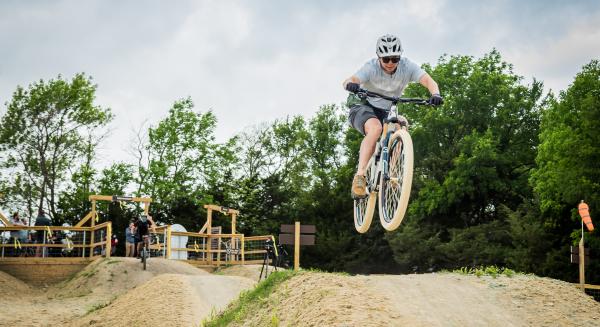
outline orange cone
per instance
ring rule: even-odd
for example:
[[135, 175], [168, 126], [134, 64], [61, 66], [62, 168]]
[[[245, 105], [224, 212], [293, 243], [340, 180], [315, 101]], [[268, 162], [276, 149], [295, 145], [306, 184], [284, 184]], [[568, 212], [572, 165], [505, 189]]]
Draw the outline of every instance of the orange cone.
[[591, 232], [595, 229], [594, 228], [589, 212], [589, 208], [587, 204], [583, 201], [579, 204], [578, 209], [579, 213], [584, 223], [589, 231]]

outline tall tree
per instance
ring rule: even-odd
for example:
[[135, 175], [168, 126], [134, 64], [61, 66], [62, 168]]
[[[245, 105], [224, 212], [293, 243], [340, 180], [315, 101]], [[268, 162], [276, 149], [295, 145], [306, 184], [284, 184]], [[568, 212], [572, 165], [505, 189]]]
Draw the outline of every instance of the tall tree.
[[[176, 219], [181, 218], [173, 215], [176, 211], [176, 206], [184, 204], [189, 207], [200, 211], [201, 204], [211, 200], [202, 198], [209, 195], [206, 188], [210, 182], [219, 179], [218, 175], [224, 172], [228, 166], [232, 165], [232, 160], [228, 149], [229, 145], [221, 145], [216, 143], [214, 137], [214, 131], [216, 127], [216, 118], [212, 112], [200, 113], [193, 110], [194, 106], [190, 97], [175, 102], [169, 112], [168, 116], [159, 122], [157, 126], [148, 128], [148, 138], [138, 138], [141, 143], [137, 145], [139, 162], [137, 181], [140, 194], [151, 196], [155, 202], [152, 208], [156, 220], [169, 223]], [[189, 217], [185, 219], [196, 220], [197, 217]], [[198, 217], [204, 212], [197, 212]]]
[[[41, 80], [32, 84], [26, 89], [18, 86], [7, 106], [7, 113], [1, 118], [0, 141], [0, 151], [5, 151], [7, 159], [4, 163], [5, 167], [16, 172], [15, 176], [20, 178], [22, 189], [30, 194], [20, 194], [23, 201], [29, 196], [35, 199], [37, 209], [47, 208], [53, 217], [57, 214], [58, 195], [63, 183], [68, 180], [68, 169], [80, 160], [80, 156], [86, 151], [87, 140], [96, 136], [100, 128], [106, 125], [113, 118], [110, 109], [100, 107], [94, 103], [97, 86], [92, 83], [92, 78], [79, 73], [69, 81], [59, 77], [48, 81]], [[10, 181], [16, 186], [16, 179]]]
[[[552, 252], [547, 255], [549, 259], [543, 268], [553, 272], [553, 276], [564, 278], [571, 277], [575, 280], [575, 270], [570, 268], [567, 260], [549, 260], [552, 256], [564, 258], [569, 246], [575, 244], [581, 236], [580, 219], [576, 209], [579, 202], [583, 199], [589, 204], [593, 217], [598, 217], [600, 206], [600, 114], [600, 60], [591, 60], [576, 76], [573, 82], [567, 90], [560, 93], [560, 100], [552, 102], [551, 106], [544, 112], [541, 127], [539, 148], [536, 160], [538, 165], [530, 179], [539, 198], [542, 217], [546, 231], [553, 236], [549, 239], [554, 240]], [[585, 237], [593, 253], [600, 252], [600, 238], [593, 233]], [[600, 264], [593, 261], [589, 271], [598, 271]], [[596, 274], [595, 281], [600, 281], [600, 275]]]
[[[542, 107], [542, 82], [535, 81], [530, 85], [524, 85], [521, 77], [514, 73], [510, 64], [503, 61], [499, 53], [495, 50], [478, 60], [468, 56], [442, 57], [435, 68], [425, 64], [426, 69], [439, 84], [446, 102], [441, 108], [408, 107], [403, 110], [412, 122], [411, 132], [415, 150], [415, 171], [412, 197], [407, 217], [400, 230], [390, 236], [396, 255], [395, 259], [407, 269], [411, 266], [422, 268], [482, 264], [503, 264], [510, 247], [510, 234], [500, 207], [505, 206], [514, 210], [522, 203], [523, 198], [531, 198], [532, 191], [528, 184], [529, 171], [534, 167], [539, 123], [539, 113]], [[426, 89], [414, 84], [407, 89], [406, 96], [427, 97]], [[484, 248], [492, 251], [485, 254]]]

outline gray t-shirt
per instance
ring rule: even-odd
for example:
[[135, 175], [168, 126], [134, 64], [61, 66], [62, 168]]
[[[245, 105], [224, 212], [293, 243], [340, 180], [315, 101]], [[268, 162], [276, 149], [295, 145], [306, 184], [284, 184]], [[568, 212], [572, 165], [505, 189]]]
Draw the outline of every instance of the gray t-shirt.
[[[418, 82], [425, 73], [418, 65], [406, 58], [402, 57], [395, 72], [391, 75], [385, 72], [379, 63], [378, 59], [374, 58], [370, 60], [354, 74], [361, 82], [361, 87], [367, 90], [389, 96], [401, 96], [404, 89], [411, 82]], [[374, 107], [387, 110], [391, 108], [391, 102], [380, 98], [367, 97], [367, 101]]]

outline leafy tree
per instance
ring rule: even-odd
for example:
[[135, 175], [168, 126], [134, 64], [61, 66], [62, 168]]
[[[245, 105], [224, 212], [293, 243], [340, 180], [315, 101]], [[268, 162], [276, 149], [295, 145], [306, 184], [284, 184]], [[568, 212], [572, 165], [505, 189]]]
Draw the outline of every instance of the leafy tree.
[[[567, 90], [560, 93], [560, 99], [552, 102], [548, 110], [544, 111], [541, 127], [539, 148], [536, 160], [538, 166], [532, 173], [531, 182], [540, 200], [540, 208], [546, 233], [550, 233], [554, 251], [560, 251], [559, 255], [562, 260], [549, 260], [544, 268], [556, 277], [576, 279], [565, 258], [569, 245], [575, 245], [581, 236], [580, 219], [576, 209], [579, 202], [583, 199], [588, 203], [593, 217], [600, 207], [600, 170], [598, 164], [600, 160], [600, 91], [600, 60], [592, 60], [576, 76], [573, 82]], [[592, 247], [592, 253], [600, 252], [600, 238], [592, 234], [586, 236], [588, 245]], [[597, 271], [600, 266], [596, 261], [589, 267], [590, 271]], [[600, 276], [596, 273], [595, 280], [600, 280]]]
[[[151, 210], [156, 221], [170, 223], [176, 220], [190, 228], [196, 228], [205, 213], [202, 204], [213, 202], [213, 198], [210, 193], [211, 188], [220, 184], [226, 174], [231, 171], [234, 162], [231, 147], [231, 142], [221, 145], [214, 142], [214, 131], [216, 127], [216, 118], [212, 112], [200, 113], [193, 111], [193, 102], [188, 98], [175, 102], [167, 117], [158, 123], [156, 127], [149, 127], [147, 141], [143, 138], [138, 138], [141, 142], [138, 146], [138, 173], [136, 177], [139, 193], [151, 196], [155, 200]], [[178, 205], [184, 205], [187, 209], [181, 211]], [[174, 214], [184, 214], [178, 217]], [[192, 216], [190, 210], [195, 211]]]
[[[542, 97], [542, 82], [535, 81], [530, 85], [522, 85], [522, 77], [513, 74], [512, 65], [503, 61], [499, 53], [495, 50], [480, 59], [464, 56], [442, 57], [435, 68], [425, 64], [426, 69], [439, 84], [446, 102], [441, 108], [408, 107], [403, 111], [412, 123], [411, 131], [415, 150], [415, 171], [412, 197], [406, 220], [398, 232], [390, 235], [396, 259], [405, 269], [418, 263], [421, 269], [462, 265], [503, 263], [507, 254], [510, 237], [505, 217], [499, 209], [504, 206], [515, 210], [524, 199], [533, 196], [528, 183], [529, 172], [533, 168], [538, 140], [539, 113], [544, 104]], [[418, 85], [410, 85], [405, 96], [427, 97], [426, 90]]]
[[4, 167], [16, 172], [10, 183], [14, 186], [12, 196], [18, 197], [31, 209], [31, 204], [27, 203], [28, 199], [34, 199], [36, 209], [48, 208], [52, 216], [56, 216], [58, 197], [61, 187], [69, 178], [68, 171], [86, 150], [87, 140], [95, 138], [96, 133], [112, 119], [111, 111], [94, 104], [96, 85], [92, 84], [92, 79], [82, 74], [76, 74], [71, 81], [65, 80], [59, 75], [57, 79], [47, 81], [41, 80], [32, 84], [26, 89], [18, 86], [7, 106], [7, 113], [1, 118], [0, 141], [0, 151], [4, 151], [7, 158]]

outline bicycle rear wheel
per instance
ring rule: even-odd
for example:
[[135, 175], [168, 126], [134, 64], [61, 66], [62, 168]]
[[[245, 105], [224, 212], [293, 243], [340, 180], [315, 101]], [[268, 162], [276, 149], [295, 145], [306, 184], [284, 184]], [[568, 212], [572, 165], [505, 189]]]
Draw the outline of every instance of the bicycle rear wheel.
[[389, 141], [389, 156], [388, 162], [389, 166], [388, 179], [381, 175], [379, 198], [379, 214], [381, 223], [384, 228], [389, 231], [393, 231], [399, 226], [403, 219], [407, 208], [412, 184], [413, 166], [413, 146], [411, 138], [409, 134], [405, 129], [401, 129], [392, 135]]
[[374, 190], [374, 185], [371, 185], [370, 181], [375, 169], [374, 164], [374, 158], [371, 158], [367, 166], [365, 176], [367, 183], [367, 197], [362, 199], [354, 199], [354, 221], [356, 230], [360, 233], [364, 233], [367, 232], [371, 224], [373, 216], [377, 198], [377, 194]]

